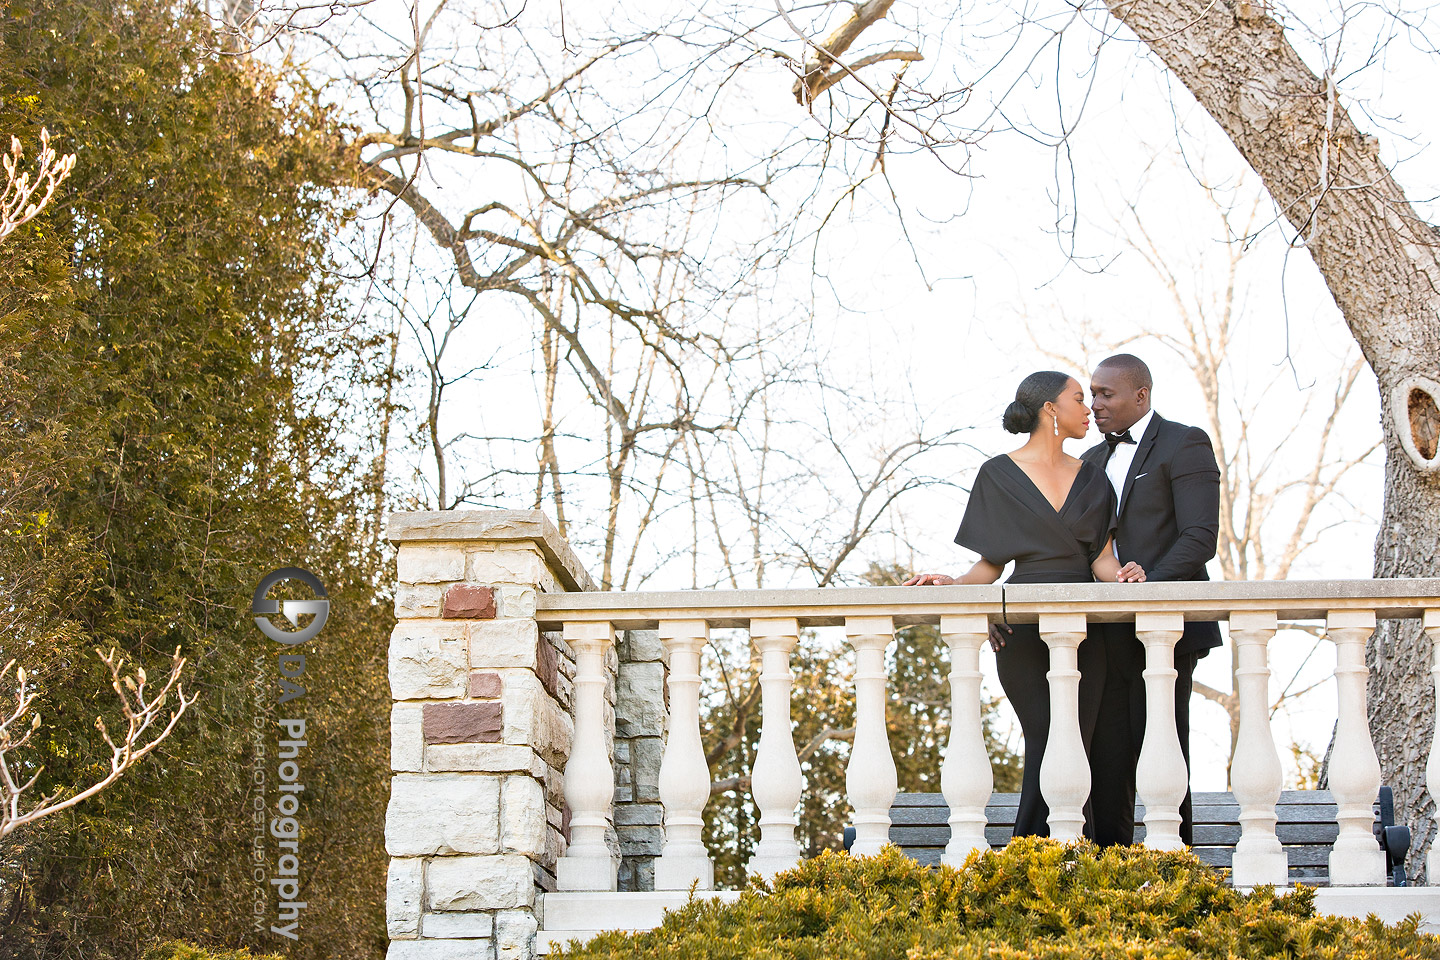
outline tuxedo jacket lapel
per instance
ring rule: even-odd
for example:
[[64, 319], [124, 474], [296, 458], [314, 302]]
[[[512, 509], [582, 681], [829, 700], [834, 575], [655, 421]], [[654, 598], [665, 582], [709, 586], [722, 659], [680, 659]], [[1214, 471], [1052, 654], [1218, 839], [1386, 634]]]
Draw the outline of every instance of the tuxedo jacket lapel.
[[1153, 415], [1143, 437], [1139, 440], [1136, 452], [1131, 462], [1117, 507], [1117, 516], [1123, 513], [1137, 475], [1144, 472], [1143, 468], [1146, 460], [1154, 447], [1162, 419], [1158, 413]]

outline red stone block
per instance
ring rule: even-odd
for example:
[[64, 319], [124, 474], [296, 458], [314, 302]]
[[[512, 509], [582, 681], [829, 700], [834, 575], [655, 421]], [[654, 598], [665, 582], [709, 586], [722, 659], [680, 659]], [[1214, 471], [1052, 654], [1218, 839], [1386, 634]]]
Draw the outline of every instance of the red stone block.
[[491, 672], [483, 673], [477, 672], [469, 675], [469, 696], [473, 698], [488, 699], [496, 699], [502, 696], [502, 681], [499, 674]]
[[559, 666], [558, 662], [559, 656], [554, 646], [543, 633], [538, 639], [537, 648], [537, 661], [536, 672], [545, 690], [555, 699], [559, 700], [558, 675]]
[[445, 593], [443, 602], [442, 617], [449, 619], [493, 619], [496, 615], [496, 606], [493, 588], [466, 584], [454, 584]]
[[496, 742], [501, 740], [503, 728], [503, 704], [498, 702], [472, 703], [426, 704], [423, 710], [422, 730], [425, 742], [437, 744], [453, 743]]

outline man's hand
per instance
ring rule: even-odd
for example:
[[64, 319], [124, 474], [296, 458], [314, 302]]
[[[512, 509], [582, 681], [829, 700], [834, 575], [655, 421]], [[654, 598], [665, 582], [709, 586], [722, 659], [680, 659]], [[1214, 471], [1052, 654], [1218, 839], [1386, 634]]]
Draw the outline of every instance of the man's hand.
[[1013, 635], [1013, 628], [1007, 624], [999, 623], [991, 623], [989, 630], [989, 640], [992, 650], [997, 652], [1004, 647], [1009, 636]]
[[1141, 566], [1133, 561], [1125, 564], [1118, 572], [1116, 576], [1116, 581], [1122, 583], [1131, 582], [1135, 583], [1142, 582], [1146, 580], [1145, 572]]
[[943, 585], [951, 585], [958, 582], [955, 578], [942, 574], [920, 574], [912, 577], [903, 583], [904, 586]]

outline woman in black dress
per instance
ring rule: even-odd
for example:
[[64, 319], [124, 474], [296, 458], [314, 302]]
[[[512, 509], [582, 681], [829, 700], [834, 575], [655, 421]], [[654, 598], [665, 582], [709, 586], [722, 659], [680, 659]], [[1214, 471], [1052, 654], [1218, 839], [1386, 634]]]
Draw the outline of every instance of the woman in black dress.
[[[1024, 378], [1002, 421], [1008, 432], [1030, 434], [1023, 447], [983, 463], [975, 479], [956, 541], [981, 557], [968, 572], [957, 578], [941, 574], [922, 574], [908, 580], [906, 585], [939, 585], [955, 583], [994, 583], [1009, 562], [1016, 563], [1008, 583], [1142, 582], [1145, 572], [1135, 563], [1120, 565], [1111, 544], [1116, 512], [1115, 493], [1102, 468], [1063, 453], [1063, 441], [1084, 438], [1091, 425], [1082, 387], [1074, 378], [1056, 371], [1040, 371]], [[991, 630], [1001, 684], [1020, 721], [1025, 741], [1024, 777], [1013, 835], [1048, 835], [1048, 807], [1040, 794], [1039, 775], [1050, 724], [1048, 683], [1049, 653], [1036, 624], [1014, 624], [1004, 635]], [[1096, 722], [1105, 669], [1104, 641], [1098, 633], [1079, 644], [1081, 734], [1087, 750]]]

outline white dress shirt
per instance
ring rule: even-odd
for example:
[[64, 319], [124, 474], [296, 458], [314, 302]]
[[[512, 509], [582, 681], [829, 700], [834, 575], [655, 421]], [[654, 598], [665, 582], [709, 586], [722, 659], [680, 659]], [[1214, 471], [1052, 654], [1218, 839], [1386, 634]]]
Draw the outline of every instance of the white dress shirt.
[[1153, 409], [1128, 429], [1135, 442], [1134, 444], [1120, 443], [1116, 445], [1111, 453], [1105, 467], [1106, 473], [1116, 494], [1117, 502], [1122, 494], [1126, 478], [1134, 459], [1139, 443], [1142, 439], [1154, 415]]

